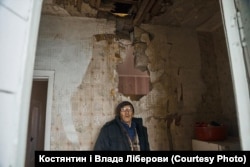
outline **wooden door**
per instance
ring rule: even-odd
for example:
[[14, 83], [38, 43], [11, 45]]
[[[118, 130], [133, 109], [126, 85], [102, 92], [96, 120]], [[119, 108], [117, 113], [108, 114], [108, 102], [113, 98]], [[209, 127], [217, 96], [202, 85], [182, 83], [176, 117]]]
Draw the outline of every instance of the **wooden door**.
[[44, 150], [44, 145], [45, 125], [46, 107], [47, 95], [47, 91], [48, 81], [33, 81], [31, 97], [30, 106], [29, 122], [28, 127], [27, 143], [26, 150], [26, 159], [25, 166], [28, 167], [34, 167], [35, 165], [35, 151], [38, 150]]

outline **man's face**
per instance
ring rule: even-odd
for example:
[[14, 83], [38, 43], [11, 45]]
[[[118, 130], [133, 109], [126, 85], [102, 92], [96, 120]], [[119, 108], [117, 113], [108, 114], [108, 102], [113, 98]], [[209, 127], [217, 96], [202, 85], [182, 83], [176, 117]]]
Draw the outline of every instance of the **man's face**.
[[129, 105], [125, 105], [127, 106], [122, 107], [120, 113], [120, 117], [121, 121], [122, 121], [128, 124], [129, 125], [131, 125], [133, 115], [134, 115], [132, 107]]

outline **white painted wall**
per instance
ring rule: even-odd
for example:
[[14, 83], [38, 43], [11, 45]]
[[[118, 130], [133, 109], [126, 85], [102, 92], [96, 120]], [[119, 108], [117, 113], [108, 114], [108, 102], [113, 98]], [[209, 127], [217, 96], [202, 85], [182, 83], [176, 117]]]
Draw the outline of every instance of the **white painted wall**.
[[42, 0], [25, 0], [21, 1], [7, 0], [0, 0], [0, 43], [1, 47], [0, 52], [0, 79], [1, 77], [0, 86], [0, 127], [1, 131], [0, 146], [0, 167], [18, 166], [22, 167], [24, 165], [26, 146], [26, 139], [28, 119], [29, 104], [33, 71], [36, 46], [42, 2]]

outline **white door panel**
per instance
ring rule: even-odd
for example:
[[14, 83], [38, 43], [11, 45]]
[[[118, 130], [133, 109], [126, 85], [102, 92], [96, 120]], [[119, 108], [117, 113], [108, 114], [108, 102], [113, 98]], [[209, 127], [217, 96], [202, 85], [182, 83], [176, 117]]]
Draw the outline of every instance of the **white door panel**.
[[30, 95], [36, 47], [42, 4], [42, 0], [0, 0], [0, 68], [0, 113], [0, 127], [1, 131], [0, 154], [0, 166], [3, 167], [23, 167], [25, 158], [28, 119]]
[[14, 13], [19, 17], [24, 18], [22, 19], [28, 20], [29, 14], [30, 11], [32, 6], [33, 0], [0, 0], [1, 7], [2, 6], [3, 6]]
[[0, 6], [0, 20], [4, 22], [0, 23], [5, 26], [1, 26], [0, 37], [0, 44], [9, 43], [11, 44], [9, 45], [1, 45], [0, 55], [1, 59], [0, 64], [0, 73], [1, 79], [0, 86], [0, 90], [5, 90], [6, 92], [15, 93], [17, 90], [20, 83], [20, 78], [19, 78], [21, 70], [22, 60], [25, 55], [24, 54], [24, 43], [25, 35], [26, 37], [28, 32], [27, 24], [24, 20], [18, 17], [11, 11], [2, 6]]
[[[250, 106], [249, 89], [247, 69], [247, 62], [245, 61], [243, 44], [249, 46], [249, 39], [247, 44], [243, 43], [239, 25], [240, 21], [237, 16], [238, 16], [235, 3], [236, 4], [234, 0], [220, 0], [222, 14], [223, 18], [223, 22], [225, 29], [229, 57], [234, 88], [236, 107], [238, 119], [239, 129], [240, 134], [241, 146], [242, 150], [250, 150]], [[239, 0], [243, 3], [249, 3], [249, 0]], [[249, 4], [245, 9], [249, 9]], [[249, 33], [249, 31], [244, 31], [244, 33]], [[247, 14], [249, 15], [249, 10]], [[245, 11], [240, 11], [243, 12]], [[249, 25], [249, 20], [248, 23]]]

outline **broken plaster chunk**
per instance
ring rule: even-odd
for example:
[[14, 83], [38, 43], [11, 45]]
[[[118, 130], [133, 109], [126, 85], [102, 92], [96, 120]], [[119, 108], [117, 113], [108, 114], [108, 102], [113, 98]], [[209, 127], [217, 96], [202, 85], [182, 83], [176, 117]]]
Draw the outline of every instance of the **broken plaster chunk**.
[[146, 56], [136, 56], [135, 59], [135, 66], [136, 68], [141, 70], [142, 71], [146, 71], [147, 69], [148, 61], [148, 57]]
[[146, 32], [142, 29], [136, 26], [135, 25], [133, 33], [134, 35], [135, 40], [136, 39], [140, 39], [142, 33], [144, 33]]
[[142, 34], [141, 35], [140, 41], [141, 39], [141, 41], [146, 43], [148, 46], [150, 42], [150, 38], [148, 33], [144, 33]]
[[147, 55], [145, 53], [145, 49], [147, 48], [146, 43], [140, 42], [141, 43], [136, 43], [134, 46], [134, 50], [135, 62], [135, 66], [136, 68], [142, 70], [140, 71], [145, 71], [147, 70], [148, 60], [149, 62]]
[[159, 80], [163, 74], [164, 72], [164, 70], [152, 71], [148, 70], [150, 71], [150, 77], [151, 83], [155, 83], [155, 82], [159, 81]]

